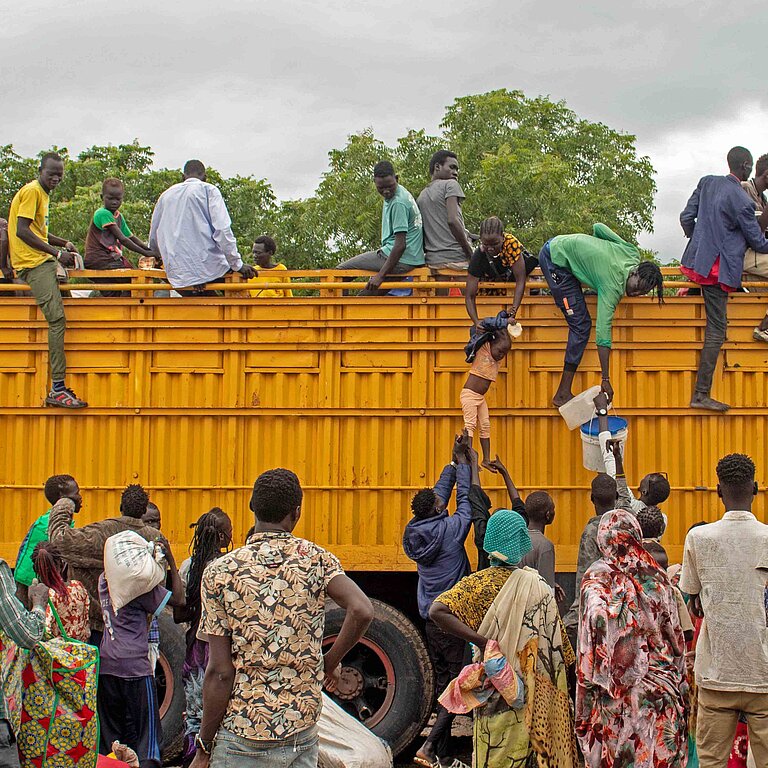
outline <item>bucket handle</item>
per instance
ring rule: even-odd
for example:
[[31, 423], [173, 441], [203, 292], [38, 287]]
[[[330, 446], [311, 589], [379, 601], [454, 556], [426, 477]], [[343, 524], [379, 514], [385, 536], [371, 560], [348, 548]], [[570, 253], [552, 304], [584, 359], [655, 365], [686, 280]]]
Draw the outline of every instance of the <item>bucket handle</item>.
[[[593, 414], [590, 418], [589, 425], [590, 423], [590, 433], [593, 421], [597, 418], [597, 411], [598, 410], [594, 409]], [[620, 418], [614, 406], [614, 413], [613, 415]], [[611, 403], [608, 404], [611, 405]]]

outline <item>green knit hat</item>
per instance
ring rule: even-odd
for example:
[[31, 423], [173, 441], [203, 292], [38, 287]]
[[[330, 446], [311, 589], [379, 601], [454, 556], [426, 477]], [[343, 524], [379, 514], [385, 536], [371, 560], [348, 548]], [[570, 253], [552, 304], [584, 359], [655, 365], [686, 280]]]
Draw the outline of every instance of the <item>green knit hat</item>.
[[498, 509], [490, 518], [487, 524], [483, 548], [491, 558], [509, 565], [515, 565], [519, 563], [523, 556], [532, 549], [532, 545], [525, 520], [519, 513], [509, 509]]

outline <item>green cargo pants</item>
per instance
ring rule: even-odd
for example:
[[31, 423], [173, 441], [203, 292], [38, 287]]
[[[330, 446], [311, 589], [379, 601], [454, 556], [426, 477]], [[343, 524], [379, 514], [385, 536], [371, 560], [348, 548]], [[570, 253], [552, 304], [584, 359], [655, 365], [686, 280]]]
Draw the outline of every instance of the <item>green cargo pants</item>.
[[18, 270], [18, 277], [30, 286], [31, 292], [48, 323], [48, 337], [49, 357], [52, 380], [57, 381], [63, 381], [66, 373], [66, 360], [64, 348], [64, 338], [66, 326], [66, 322], [61, 294], [57, 279], [57, 266], [55, 260], [49, 260], [33, 268]]

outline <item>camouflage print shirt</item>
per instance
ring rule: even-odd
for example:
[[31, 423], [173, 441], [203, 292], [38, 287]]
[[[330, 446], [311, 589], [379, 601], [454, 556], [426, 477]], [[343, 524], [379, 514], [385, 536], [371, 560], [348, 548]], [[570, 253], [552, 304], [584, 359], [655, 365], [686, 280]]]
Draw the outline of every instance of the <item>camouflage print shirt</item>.
[[252, 535], [246, 545], [212, 562], [205, 570], [202, 581], [202, 614], [199, 633], [231, 638], [235, 682], [222, 725], [229, 732], [249, 740], [284, 740], [315, 725], [320, 715], [323, 674], [322, 638], [324, 629], [326, 589], [332, 579], [344, 573], [336, 557], [315, 544], [284, 532], [260, 532]]

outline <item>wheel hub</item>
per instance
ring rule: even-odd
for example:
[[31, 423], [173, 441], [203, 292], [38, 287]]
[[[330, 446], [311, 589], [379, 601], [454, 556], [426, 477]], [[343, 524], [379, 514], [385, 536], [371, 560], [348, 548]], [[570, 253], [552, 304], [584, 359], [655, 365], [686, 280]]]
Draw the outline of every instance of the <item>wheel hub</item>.
[[341, 671], [340, 678], [335, 695], [344, 700], [352, 700], [361, 694], [364, 688], [364, 678], [360, 671], [350, 666], [344, 666]]

